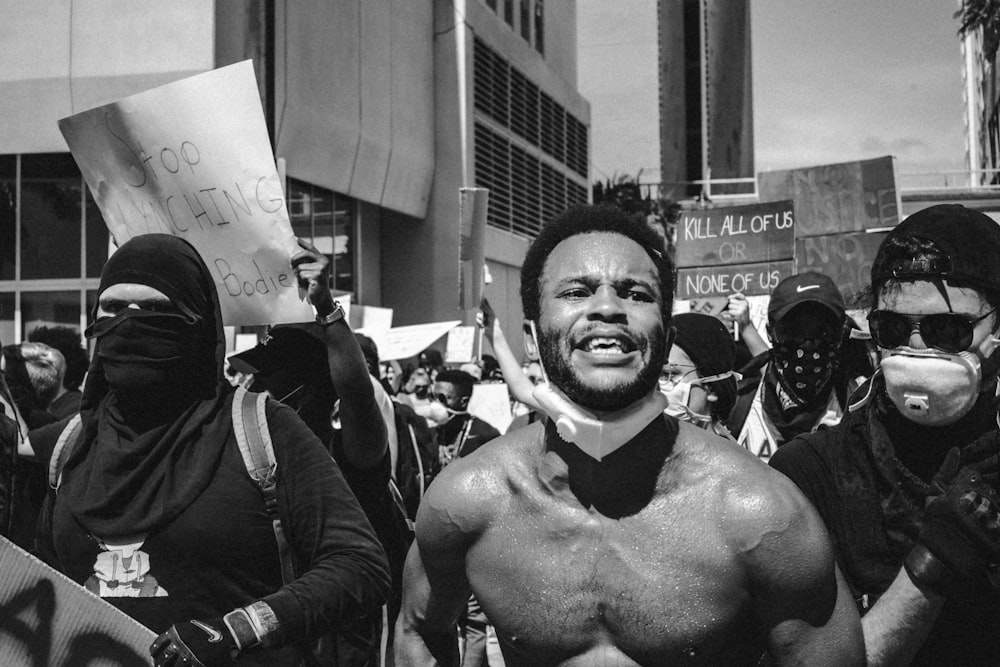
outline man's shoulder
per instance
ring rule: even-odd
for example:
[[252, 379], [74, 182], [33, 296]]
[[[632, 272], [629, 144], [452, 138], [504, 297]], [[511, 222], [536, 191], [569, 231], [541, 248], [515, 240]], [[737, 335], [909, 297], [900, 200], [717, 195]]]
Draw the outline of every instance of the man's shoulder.
[[472, 529], [485, 526], [510, 496], [511, 480], [529, 474], [541, 442], [539, 431], [543, 424], [536, 424], [505, 434], [492, 441], [489, 447], [479, 448], [445, 466], [428, 489], [421, 502], [417, 523], [419, 533], [422, 523], [450, 523], [459, 520]]
[[677, 450], [685, 476], [701, 479], [708, 492], [722, 503], [728, 529], [741, 533], [746, 530], [750, 539], [762, 530], [768, 530], [785, 525], [809, 503], [790, 481], [744, 448], [706, 431], [682, 424], [678, 437]]

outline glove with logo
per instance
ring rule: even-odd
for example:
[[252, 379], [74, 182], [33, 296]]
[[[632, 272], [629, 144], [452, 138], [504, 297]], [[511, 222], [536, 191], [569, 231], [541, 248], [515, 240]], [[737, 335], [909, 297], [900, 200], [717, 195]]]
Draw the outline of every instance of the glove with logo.
[[983, 475], [973, 467], [958, 468], [959, 450], [956, 448], [950, 451], [932, 485], [944, 493], [930, 499], [926, 508], [917, 542], [906, 558], [904, 565], [912, 580], [943, 596], [953, 593], [955, 585], [978, 579], [995, 572], [1000, 562], [1000, 497], [992, 486], [984, 482]]
[[175, 624], [157, 638], [151, 646], [150, 651], [155, 666], [176, 667], [191, 665], [195, 667], [226, 667], [235, 663], [242, 650], [258, 645], [260, 641], [253, 629], [245, 610], [237, 609], [222, 618], [188, 621]]

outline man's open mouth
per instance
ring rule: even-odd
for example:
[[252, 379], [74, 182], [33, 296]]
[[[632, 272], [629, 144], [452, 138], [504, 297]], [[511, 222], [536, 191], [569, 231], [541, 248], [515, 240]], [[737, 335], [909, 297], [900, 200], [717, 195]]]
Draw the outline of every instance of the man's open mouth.
[[633, 341], [626, 337], [612, 336], [592, 336], [584, 339], [578, 347], [582, 351], [594, 354], [605, 354], [609, 355], [616, 354], [626, 354], [636, 350], [636, 346]]

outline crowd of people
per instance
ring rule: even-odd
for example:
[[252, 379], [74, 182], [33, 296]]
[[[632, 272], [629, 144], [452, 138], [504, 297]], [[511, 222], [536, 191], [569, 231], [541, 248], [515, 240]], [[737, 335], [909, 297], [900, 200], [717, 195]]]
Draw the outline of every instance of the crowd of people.
[[[353, 332], [330, 291], [328, 260], [304, 239], [289, 262], [317, 317], [312, 322], [271, 326], [257, 346], [228, 356], [216, 286], [198, 250], [180, 238], [156, 233], [133, 238], [114, 252], [104, 267], [85, 346], [72, 328], [38, 328], [22, 344], [3, 346], [0, 379], [0, 533], [156, 632], [150, 656], [156, 665], [661, 665], [665, 664], [1000, 665], [1000, 383], [1000, 226], [981, 212], [954, 205], [932, 206], [908, 217], [886, 236], [873, 263], [867, 317], [853, 319], [837, 286], [825, 275], [805, 271], [781, 281], [770, 295], [763, 335], [751, 321], [748, 298], [734, 293], [722, 314], [674, 313], [674, 266], [655, 230], [612, 205], [573, 206], [544, 227], [524, 257], [521, 275], [524, 351], [515, 351], [487, 302], [479, 318], [488, 351], [471, 364], [447, 364], [434, 347], [412, 360], [381, 359], [372, 339]], [[501, 381], [510, 395], [510, 420], [495, 425], [469, 407], [484, 385]]]

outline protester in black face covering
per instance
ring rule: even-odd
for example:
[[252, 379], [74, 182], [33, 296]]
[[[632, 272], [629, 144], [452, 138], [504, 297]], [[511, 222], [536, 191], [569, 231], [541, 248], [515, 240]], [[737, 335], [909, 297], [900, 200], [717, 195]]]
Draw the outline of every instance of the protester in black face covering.
[[[235, 441], [231, 413], [232, 389], [223, 377], [225, 341], [216, 290], [209, 271], [192, 246], [177, 237], [156, 234], [133, 238], [112, 255], [105, 267], [89, 336], [97, 340], [81, 403], [82, 435], [65, 460], [60, 487], [39, 530], [40, 555], [78, 582], [157, 632], [166, 632], [157, 642], [157, 665], [175, 653], [211, 665], [226, 665], [242, 654], [241, 664], [296, 665], [307, 643], [338, 624], [378, 609], [388, 588], [387, 564], [370, 526], [326, 449], [289, 408], [269, 401], [265, 411], [277, 463], [277, 504], [296, 561], [298, 578], [283, 586], [273, 529], [259, 489], [249, 477]], [[36, 451], [46, 460], [52, 452], [36, 445]]]
[[774, 347], [739, 371], [746, 377], [739, 385], [737, 401], [728, 422], [739, 443], [763, 460], [767, 460], [780, 445], [797, 435], [838, 423], [842, 415], [850, 389], [845, 383], [835, 383], [837, 359], [844, 335], [846, 317], [843, 297], [831, 279], [820, 273], [804, 272], [782, 280], [773, 291], [768, 308], [768, 332]]

